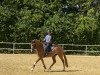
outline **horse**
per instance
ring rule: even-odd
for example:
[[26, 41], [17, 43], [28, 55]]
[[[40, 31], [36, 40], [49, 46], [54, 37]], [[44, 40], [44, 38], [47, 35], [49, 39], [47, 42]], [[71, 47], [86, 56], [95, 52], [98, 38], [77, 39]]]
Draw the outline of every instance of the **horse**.
[[[56, 63], [56, 58], [54, 58], [58, 55], [61, 60], [63, 64], [63, 71], [65, 71], [65, 67], [68, 67], [68, 64], [66, 56], [63, 49], [60, 45], [56, 44], [54, 44], [54, 46], [51, 52], [48, 53], [46, 57], [52, 57], [53, 62], [50, 66], [48, 70], [51, 70], [52, 66]], [[37, 63], [37, 62], [41, 60], [41, 61], [43, 65], [45, 71], [46, 70], [46, 66], [43, 59], [45, 54], [43, 43], [36, 39], [35, 38], [31, 44], [31, 48], [32, 50], [36, 50], [38, 57], [38, 58], [33, 65], [31, 70], [33, 71], [35, 67], [35, 66]]]

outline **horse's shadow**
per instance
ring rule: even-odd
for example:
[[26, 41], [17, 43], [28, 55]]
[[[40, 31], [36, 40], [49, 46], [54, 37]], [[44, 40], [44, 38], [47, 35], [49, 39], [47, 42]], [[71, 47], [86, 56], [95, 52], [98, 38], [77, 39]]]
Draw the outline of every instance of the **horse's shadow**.
[[83, 71], [81, 70], [64, 70], [66, 71], [60, 70], [48, 70], [44, 72], [74, 72]]

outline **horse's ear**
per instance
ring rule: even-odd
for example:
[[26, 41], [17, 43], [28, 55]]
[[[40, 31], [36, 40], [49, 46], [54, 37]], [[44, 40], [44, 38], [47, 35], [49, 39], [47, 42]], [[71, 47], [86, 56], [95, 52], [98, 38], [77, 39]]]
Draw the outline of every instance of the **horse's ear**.
[[54, 44], [58, 44], [57, 41], [54, 41]]
[[31, 43], [35, 43], [35, 40], [32, 40]]
[[54, 47], [58, 46], [58, 44], [55, 40], [54, 45]]

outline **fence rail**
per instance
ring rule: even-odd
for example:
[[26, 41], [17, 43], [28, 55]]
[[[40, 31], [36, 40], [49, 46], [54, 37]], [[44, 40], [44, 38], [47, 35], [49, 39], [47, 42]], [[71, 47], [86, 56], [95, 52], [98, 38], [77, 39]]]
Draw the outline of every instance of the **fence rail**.
[[[93, 52], [95, 53], [96, 52], [100, 52], [100, 50], [92, 51], [87, 49], [90, 47], [100, 47], [100, 45], [85, 45], [71, 44], [58, 44], [62, 46], [65, 52], [84, 52], [85, 54]], [[31, 51], [30, 45], [32, 44], [30, 43], [20, 43], [6, 42], [0, 42], [0, 45], [4, 44], [2, 45], [6, 44], [7, 45], [12, 45], [9, 47], [10, 46], [6, 47], [7, 46], [4, 47], [0, 46], [0, 50], [4, 50], [4, 49], [8, 50], [12, 50], [14, 55], [15, 50], [30, 50]], [[84, 49], [73, 49], [75, 48], [71, 49], [66, 49], [65, 46], [78, 47], [84, 47]], [[26, 48], [20, 48], [22, 47], [18, 48], [16, 47], [17, 45], [21, 46], [22, 45], [28, 45], [30, 47]]]

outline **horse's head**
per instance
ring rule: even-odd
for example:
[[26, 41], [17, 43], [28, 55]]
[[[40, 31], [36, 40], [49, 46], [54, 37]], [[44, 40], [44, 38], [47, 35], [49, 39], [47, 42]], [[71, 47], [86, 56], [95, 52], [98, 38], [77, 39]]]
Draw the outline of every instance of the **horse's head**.
[[42, 49], [43, 45], [39, 40], [35, 39], [33, 41], [32, 39], [31, 46], [31, 51], [36, 50], [34, 49], [38, 50]]
[[39, 40], [35, 39], [33, 41], [32, 39], [31, 45], [31, 49], [37, 49], [37, 48], [41, 43]]
[[31, 48], [32, 50], [36, 49], [36, 39], [35, 39], [33, 40], [32, 40], [31, 44]]

